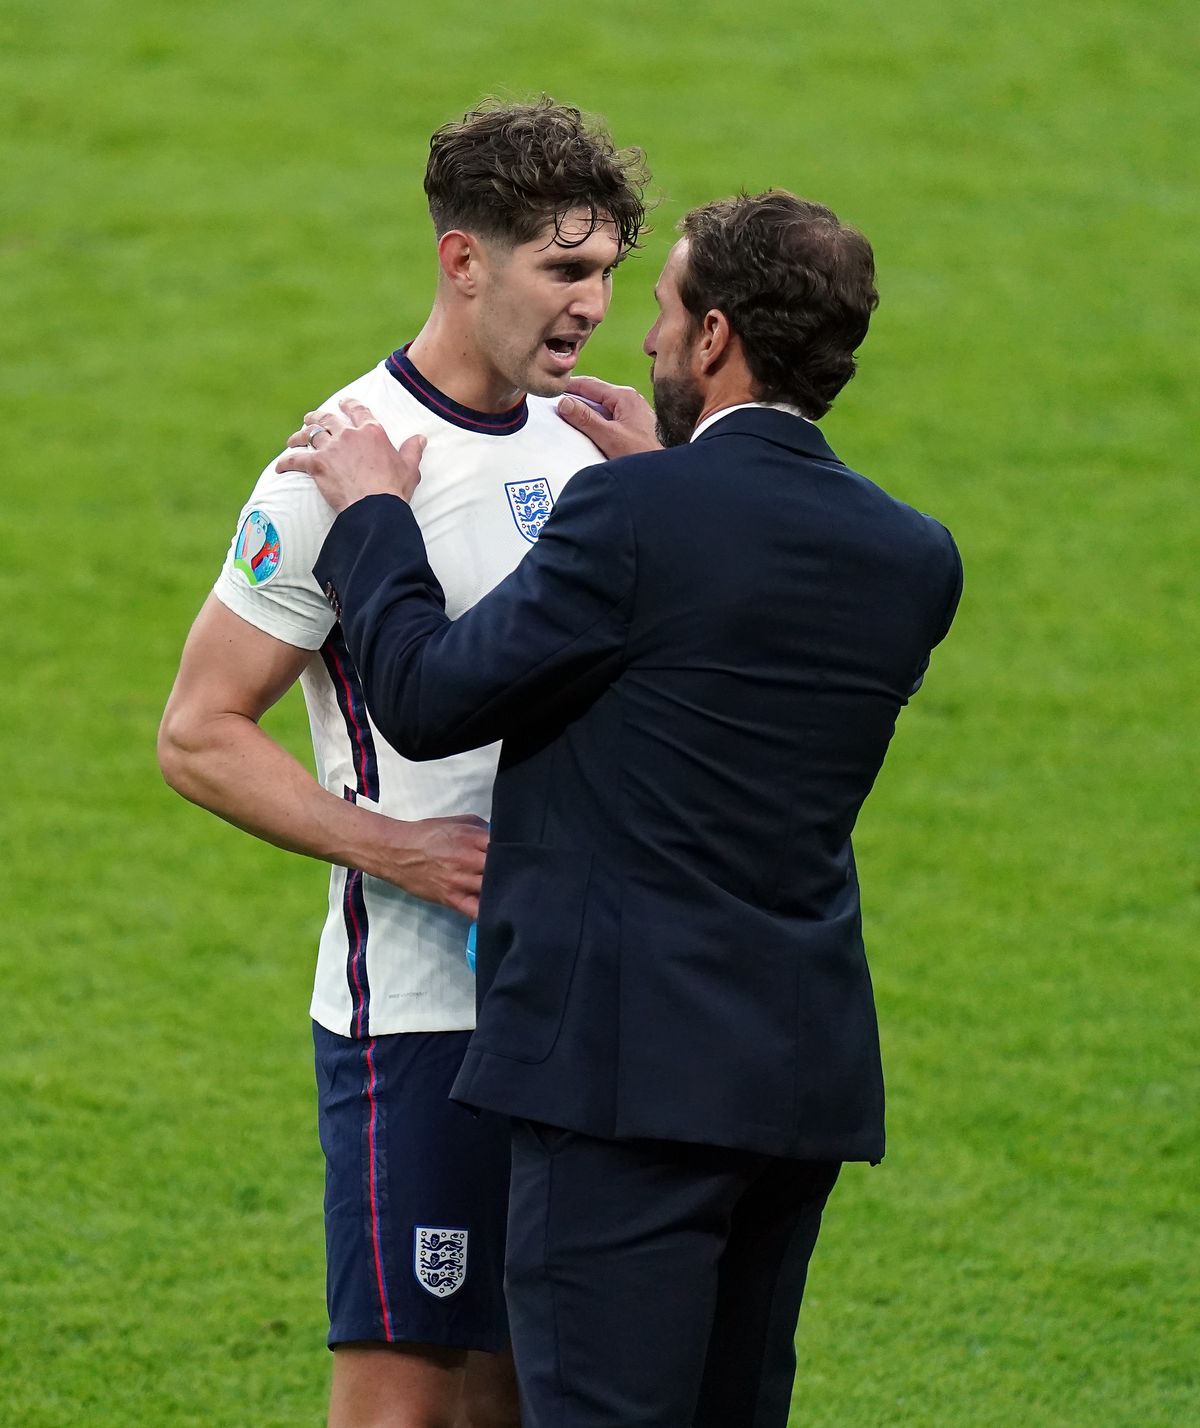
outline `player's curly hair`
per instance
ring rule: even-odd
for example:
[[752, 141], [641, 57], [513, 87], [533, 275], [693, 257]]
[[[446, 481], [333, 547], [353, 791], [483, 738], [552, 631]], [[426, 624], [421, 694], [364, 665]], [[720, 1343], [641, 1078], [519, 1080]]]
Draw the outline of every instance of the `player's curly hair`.
[[487, 99], [460, 120], [443, 125], [432, 135], [424, 185], [437, 236], [457, 227], [514, 245], [532, 240], [552, 221], [558, 234], [562, 220], [572, 210], [586, 210], [592, 222], [587, 234], [565, 246], [578, 246], [605, 219], [614, 222], [622, 255], [637, 246], [645, 225], [644, 189], [649, 177], [640, 148], [617, 150], [607, 132], [578, 111], [544, 96], [531, 104], [507, 104]]
[[871, 314], [878, 305], [873, 252], [864, 235], [840, 222], [832, 210], [779, 189], [753, 196], [744, 194], [692, 209], [678, 226], [690, 243], [679, 293], [695, 329], [713, 308], [724, 313], [741, 343], [760, 400], [791, 403], [813, 420], [824, 415], [857, 368], [853, 354], [866, 335]]

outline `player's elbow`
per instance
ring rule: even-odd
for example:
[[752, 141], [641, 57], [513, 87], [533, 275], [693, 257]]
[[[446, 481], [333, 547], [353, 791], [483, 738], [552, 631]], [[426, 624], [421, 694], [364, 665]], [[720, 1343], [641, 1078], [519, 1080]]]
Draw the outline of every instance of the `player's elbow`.
[[157, 734], [156, 751], [160, 771], [167, 785], [184, 797], [195, 802], [195, 789], [194, 768], [198, 743], [193, 721], [181, 709], [169, 702], [164, 712]]
[[156, 744], [156, 754], [160, 771], [167, 785], [177, 791], [184, 774], [184, 759], [178, 731], [178, 723], [169, 705], [159, 725]]

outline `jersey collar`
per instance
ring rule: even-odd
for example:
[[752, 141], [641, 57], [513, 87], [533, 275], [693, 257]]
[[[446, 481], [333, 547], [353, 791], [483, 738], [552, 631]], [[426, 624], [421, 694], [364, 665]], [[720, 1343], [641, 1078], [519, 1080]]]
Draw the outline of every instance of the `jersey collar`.
[[478, 412], [457, 402], [439, 390], [420, 373], [407, 356], [408, 343], [402, 348], [392, 353], [385, 361], [386, 369], [416, 400], [447, 422], [466, 430], [480, 434], [501, 436], [512, 434], [522, 429], [528, 419], [528, 406], [525, 398], [507, 411], [499, 413]]

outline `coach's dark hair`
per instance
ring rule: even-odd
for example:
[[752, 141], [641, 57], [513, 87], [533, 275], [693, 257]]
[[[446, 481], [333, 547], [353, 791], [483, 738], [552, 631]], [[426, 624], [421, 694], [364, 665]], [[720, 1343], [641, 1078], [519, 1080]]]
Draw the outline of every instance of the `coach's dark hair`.
[[457, 121], [442, 126], [432, 135], [424, 185], [437, 235], [459, 228], [516, 245], [534, 239], [550, 221], [557, 229], [569, 211], [583, 209], [591, 216], [591, 229], [568, 246], [578, 246], [605, 218], [613, 220], [622, 253], [636, 247], [645, 223], [644, 187], [648, 178], [641, 149], [617, 150], [607, 132], [574, 109], [544, 97], [533, 103], [512, 105], [489, 99]]
[[720, 309], [739, 338], [760, 400], [791, 403], [812, 419], [824, 415], [855, 371], [854, 352], [866, 335], [871, 314], [878, 305], [872, 248], [861, 233], [841, 223], [832, 211], [779, 189], [754, 196], [744, 195], [694, 208], [679, 225], [690, 244], [679, 293], [695, 327], [711, 309]]

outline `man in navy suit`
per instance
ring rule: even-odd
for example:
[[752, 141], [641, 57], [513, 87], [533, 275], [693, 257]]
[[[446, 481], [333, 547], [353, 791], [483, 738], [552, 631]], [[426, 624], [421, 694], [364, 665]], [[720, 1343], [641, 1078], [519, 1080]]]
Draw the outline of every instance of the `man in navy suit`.
[[[526, 1428], [782, 1428], [788, 1417], [797, 1315], [823, 1207], [843, 1161], [883, 1157], [883, 1082], [850, 835], [903, 707], [955, 614], [962, 569], [949, 533], [843, 465], [814, 425], [849, 378], [876, 301], [871, 247], [828, 210], [778, 191], [708, 205], [689, 214], [655, 291], [661, 312], [648, 336], [660, 448], [618, 457], [573, 477], [522, 565], [462, 618], [450, 622], [405, 498], [419, 479], [420, 437], [395, 450], [361, 406], [319, 414], [284, 463], [311, 472], [338, 515], [315, 570], [341, 620], [378, 728], [407, 757], [435, 758], [503, 739], [478, 927], [479, 1016], [454, 1097], [514, 1118], [508, 1292]], [[601, 399], [609, 420], [573, 413], [610, 455], [655, 446], [635, 395], [599, 384], [576, 389]]]

